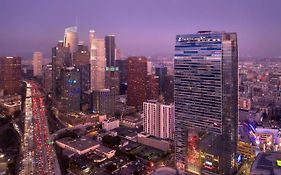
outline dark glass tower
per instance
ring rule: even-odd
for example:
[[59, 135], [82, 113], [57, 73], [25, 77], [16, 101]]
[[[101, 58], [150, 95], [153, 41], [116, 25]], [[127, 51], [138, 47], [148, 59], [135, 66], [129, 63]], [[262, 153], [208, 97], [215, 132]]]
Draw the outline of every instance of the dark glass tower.
[[117, 66], [115, 65], [116, 60], [115, 56], [116, 57], [115, 51], [116, 47], [115, 42], [115, 35], [108, 35], [106, 36], [105, 37], [105, 42], [106, 58], [106, 67], [113, 67]]
[[165, 82], [165, 78], [167, 75], [167, 67], [163, 65], [160, 65], [155, 68], [155, 73], [159, 78], [159, 90], [162, 95], [163, 91], [163, 90]]
[[237, 140], [238, 114], [238, 55], [237, 38], [236, 33], [202, 31], [195, 34], [177, 35], [176, 39], [174, 65], [175, 73], [175, 84], [174, 88], [175, 106], [175, 138], [176, 164], [178, 168], [197, 174], [223, 174], [228, 175], [233, 174], [235, 168], [235, 164], [234, 160], [236, 151]]

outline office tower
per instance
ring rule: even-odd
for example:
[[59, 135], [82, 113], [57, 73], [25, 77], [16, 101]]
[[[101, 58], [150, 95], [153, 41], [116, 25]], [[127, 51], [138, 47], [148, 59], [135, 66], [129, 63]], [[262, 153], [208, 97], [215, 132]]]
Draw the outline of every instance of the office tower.
[[109, 35], [105, 36], [105, 41], [106, 57], [106, 67], [115, 67], [116, 65], [116, 50], [115, 39], [115, 35]]
[[42, 81], [43, 87], [46, 93], [51, 93], [52, 91], [52, 65], [50, 64], [46, 65], [43, 66], [43, 70], [42, 74], [43, 74], [42, 78], [43, 82]]
[[20, 94], [21, 92], [21, 57], [0, 57], [0, 95], [7, 95]]
[[52, 75], [52, 83], [53, 89], [52, 87], [53, 97], [54, 102], [57, 96], [61, 95], [62, 74], [62, 70], [64, 67], [68, 67], [72, 65], [71, 62], [71, 55], [70, 50], [68, 47], [64, 47], [63, 45], [63, 41], [59, 41], [57, 45], [57, 46], [52, 48], [52, 70], [53, 68]]
[[197, 174], [223, 174], [228, 175], [233, 174], [235, 162], [234, 160], [236, 151], [237, 140], [238, 114], [238, 55], [237, 38], [236, 33], [232, 33], [205, 31], [202, 31], [195, 34], [177, 35], [176, 39], [174, 65], [175, 73], [175, 129], [175, 138], [176, 164], [178, 168]]
[[158, 76], [152, 75], [148, 75], [147, 78], [147, 96], [149, 100], [154, 99], [154, 100], [159, 98], [159, 83]]
[[152, 75], [153, 73], [153, 66], [152, 61], [147, 61], [147, 73], [148, 75]]
[[88, 51], [88, 47], [80, 43], [78, 46], [78, 51], [73, 53], [73, 65], [76, 66], [87, 64], [90, 64], [90, 52]]
[[73, 53], [77, 51], [78, 49], [78, 38], [77, 27], [75, 26], [71, 26], [73, 27], [69, 27], [65, 29], [64, 40], [64, 47], [66, 47], [70, 48], [70, 52]]
[[34, 51], [32, 60], [33, 70], [33, 76], [42, 76], [42, 61], [43, 57], [41, 52], [35, 52]]
[[81, 86], [81, 90], [82, 92], [90, 90], [91, 81], [90, 83], [91, 78], [90, 65], [91, 64], [80, 64], [82, 65], [74, 66], [79, 69], [80, 69], [80, 74]]
[[90, 54], [91, 74], [91, 90], [104, 89], [105, 87], [105, 69], [106, 65], [105, 52], [105, 44], [104, 39], [99, 39], [95, 38], [95, 33], [92, 29], [89, 33], [90, 49]]
[[61, 85], [62, 93], [59, 100], [61, 100], [63, 109], [67, 111], [79, 111], [80, 109], [80, 100], [81, 90], [80, 73], [80, 69], [73, 67], [64, 67], [66, 68], [62, 69], [62, 87]]
[[158, 137], [166, 139], [166, 138], [171, 139], [173, 139], [174, 129], [175, 126], [174, 123], [175, 118], [174, 113], [174, 105], [172, 104], [164, 104], [163, 102], [155, 100], [149, 100], [148, 102], [144, 102], [143, 104], [144, 122], [144, 131], [149, 134]]
[[83, 53], [83, 51], [86, 52], [84, 51], [88, 51], [88, 46], [85, 45], [84, 42], [80, 41], [78, 44], [78, 52]]
[[172, 75], [168, 75], [166, 76], [165, 76], [164, 80], [163, 91], [163, 95], [166, 102], [174, 102], [174, 76]]
[[[106, 88], [110, 89], [110, 92], [112, 96], [112, 99], [115, 99], [116, 99], [116, 96], [119, 95], [119, 86], [120, 82], [119, 77], [119, 71], [118, 67], [110, 67], [110, 68], [109, 70], [107, 66], [106, 69], [106, 82], [105, 84]], [[116, 101], [114, 100], [114, 102]], [[114, 104], [115, 107], [115, 104], [115, 103]], [[114, 108], [116, 107], [113, 108], [116, 109]]]
[[167, 75], [167, 68], [166, 66], [161, 64], [162, 65], [159, 65], [155, 67], [155, 74], [159, 77], [158, 81], [159, 79], [159, 91], [162, 95], [163, 94], [163, 90], [165, 82], [165, 78]]
[[143, 102], [147, 100], [147, 85], [146, 87], [147, 79], [147, 58], [145, 57], [129, 57], [128, 60], [128, 81], [127, 100], [127, 104], [131, 106], [140, 107], [142, 107]]
[[128, 72], [128, 61], [126, 60], [116, 60], [116, 66], [118, 67], [119, 71], [119, 83], [120, 95], [124, 95], [126, 93], [127, 89], [128, 75], [127, 70]]
[[93, 90], [92, 93], [91, 111], [95, 113], [104, 114], [113, 114], [115, 109], [114, 108], [114, 100], [112, 95], [111, 94], [110, 89], [99, 89], [97, 90]]

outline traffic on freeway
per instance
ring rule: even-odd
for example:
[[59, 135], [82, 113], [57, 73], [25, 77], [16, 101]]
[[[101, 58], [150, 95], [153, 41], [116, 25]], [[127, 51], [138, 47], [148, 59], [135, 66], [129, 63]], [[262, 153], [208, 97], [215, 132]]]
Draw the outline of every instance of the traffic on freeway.
[[32, 81], [26, 81], [26, 97], [24, 110], [25, 112], [24, 129], [24, 133], [22, 141], [21, 150], [23, 156], [21, 166], [20, 174], [48, 175], [57, 174], [61, 174], [58, 162], [53, 146], [49, 141], [49, 131], [46, 113], [46, 108], [45, 110], [43, 95], [39, 88], [39, 86], [36, 82]]

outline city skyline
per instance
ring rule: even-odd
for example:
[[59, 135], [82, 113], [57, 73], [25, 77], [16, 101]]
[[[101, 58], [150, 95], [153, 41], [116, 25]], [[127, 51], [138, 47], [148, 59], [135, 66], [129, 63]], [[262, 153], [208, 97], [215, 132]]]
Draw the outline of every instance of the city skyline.
[[88, 43], [88, 34], [89, 30], [94, 29], [99, 33], [98, 38], [110, 34], [116, 35], [116, 46], [126, 55], [145, 55], [143, 56], [162, 54], [173, 55], [173, 44], [175, 40], [175, 34], [192, 33], [201, 30], [230, 31], [237, 32], [239, 39], [239, 49], [241, 57], [251, 56], [254, 57], [281, 57], [281, 25], [278, 18], [281, 14], [280, 8], [281, 2], [277, 0], [273, 0], [268, 3], [264, 3], [264, 1], [237, 1], [233, 2], [219, 1], [212, 3], [208, 3], [204, 0], [200, 1], [161, 1], [161, 6], [159, 6], [159, 1], [145, 1], [133, 2], [126, 0], [119, 2], [105, 1], [101, 2], [83, 1], [83, 3], [72, 1], [62, 1], [58, 2], [54, 1], [39, 2], [33, 1], [23, 2], [17, 1], [18, 2], [4, 0], [0, 2], [0, 16], [1, 26], [8, 26], [0, 31], [0, 55], [17, 55], [26, 58], [32, 58], [33, 51], [41, 51], [45, 57], [50, 58], [51, 54], [50, 48], [57, 43], [58, 40], [63, 40], [62, 36], [65, 28], [77, 24], [78, 28], [79, 40]]

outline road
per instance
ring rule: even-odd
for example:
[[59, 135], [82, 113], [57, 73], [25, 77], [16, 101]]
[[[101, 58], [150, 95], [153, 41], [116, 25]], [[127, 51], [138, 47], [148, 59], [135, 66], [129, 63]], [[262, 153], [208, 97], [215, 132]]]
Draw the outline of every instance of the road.
[[44, 98], [42, 93], [39, 89], [39, 85], [33, 81], [26, 81], [27, 87], [25, 105], [24, 110], [25, 114], [24, 127], [24, 132], [22, 142], [21, 151], [23, 156], [22, 159], [22, 167], [19, 174], [42, 175], [54, 175], [52, 174], [61, 175], [60, 170], [57, 158], [54, 150], [53, 145], [49, 144], [49, 131], [46, 114], [46, 110], [43, 102]]

